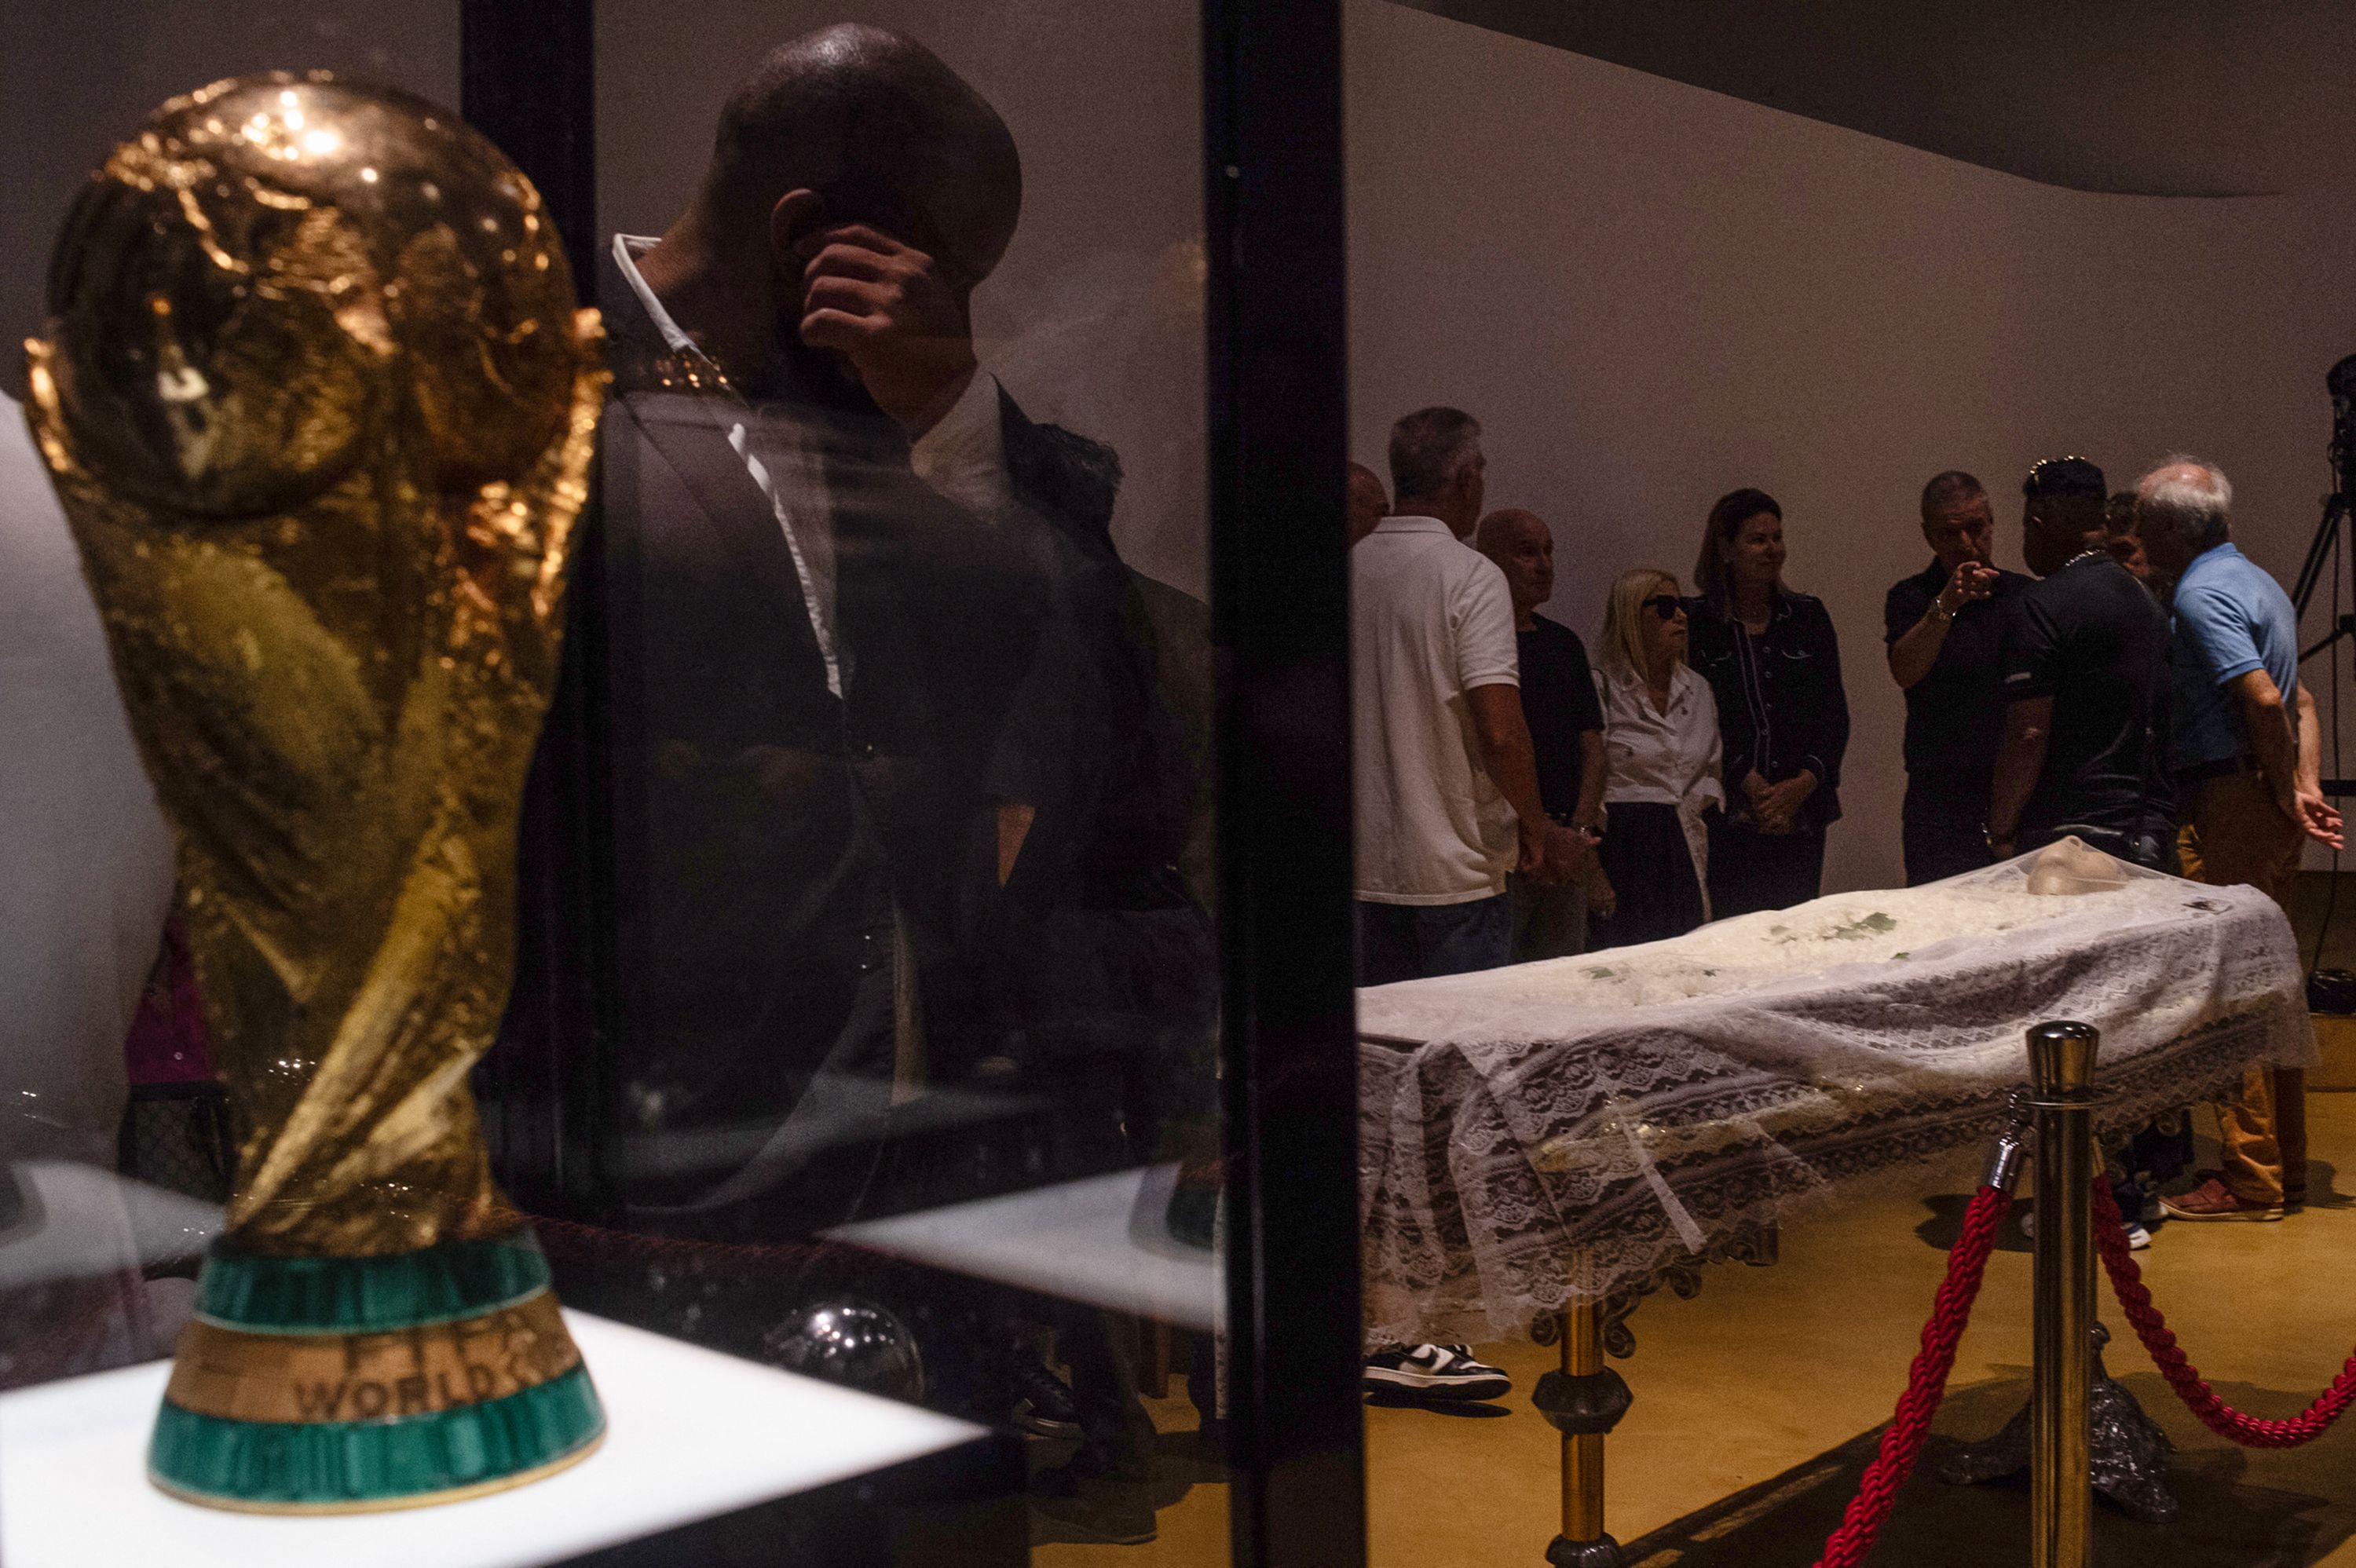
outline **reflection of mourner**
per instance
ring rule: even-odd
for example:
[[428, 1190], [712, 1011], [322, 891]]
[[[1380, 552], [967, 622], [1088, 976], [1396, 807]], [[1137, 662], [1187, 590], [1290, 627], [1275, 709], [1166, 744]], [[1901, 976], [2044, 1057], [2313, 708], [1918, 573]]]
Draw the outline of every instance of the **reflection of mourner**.
[[[659, 240], [617, 237], [613, 254], [616, 393], [606, 431], [623, 877], [626, 1091], [644, 1126], [679, 1133], [766, 1123], [766, 1143], [722, 1183], [641, 1184], [638, 1197], [711, 1210], [755, 1199], [769, 1225], [823, 1225], [875, 1207], [973, 1195], [976, 1181], [1080, 1174], [1142, 1158], [1188, 1083], [1210, 1093], [1205, 1043], [1215, 976], [1206, 922], [1178, 873], [1195, 795], [1186, 737], [1156, 698], [1152, 603], [1122, 568], [1107, 533], [1119, 472], [1110, 449], [1028, 420], [973, 355], [968, 303], [1013, 235], [1022, 188], [1017, 148], [995, 112], [934, 55], [891, 33], [842, 26], [779, 48], [729, 98], [712, 165], [691, 207]], [[1049, 1094], [1047, 1147], [1008, 1148], [991, 1168], [978, 1136], [929, 1160], [843, 1158], [825, 1147], [881, 1103], [941, 1089]], [[1113, 1419], [1142, 1424], [1131, 1398]]]
[[[616, 240], [617, 399], [606, 432], [623, 744], [644, 748], [620, 855], [635, 986], [630, 1084], [649, 1120], [782, 1110], [830, 1049], [870, 1052], [830, 1065], [912, 1083], [964, 1082], [1005, 1058], [1071, 1043], [1089, 1027], [1038, 963], [990, 963], [1024, 926], [1029, 953], [1090, 945], [1078, 981], [1106, 993], [1145, 984], [1068, 912], [1191, 911], [1172, 880], [1192, 790], [1176, 732], [1156, 706], [1128, 581], [1106, 533], [1119, 470], [1108, 449], [1029, 421], [972, 356], [967, 302], [1010, 241], [1021, 199], [1018, 155], [996, 113], [931, 54], [872, 28], [834, 28], [780, 48], [728, 101], [712, 167], [690, 209], [660, 240]], [[896, 1006], [884, 993], [895, 944], [905, 956]], [[1200, 921], [1166, 921], [1183, 957]]]
[[2036, 464], [2024, 484], [2024, 557], [2041, 580], [2018, 594], [2007, 621], [2000, 652], [2006, 713], [1987, 820], [1988, 847], [1998, 859], [2071, 835], [2149, 869], [2173, 870], [2163, 758], [2169, 629], [2165, 613], [2106, 547], [2104, 530], [2105, 488], [2101, 470], [2083, 457], [2063, 457]]

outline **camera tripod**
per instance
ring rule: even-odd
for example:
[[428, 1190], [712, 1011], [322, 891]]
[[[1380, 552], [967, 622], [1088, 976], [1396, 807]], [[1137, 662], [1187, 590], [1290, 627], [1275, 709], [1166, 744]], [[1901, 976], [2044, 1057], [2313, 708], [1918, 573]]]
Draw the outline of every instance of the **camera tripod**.
[[[2324, 500], [2322, 516], [2291, 593], [2301, 622], [2329, 566], [2343, 560], [2350, 574], [2351, 603], [2356, 605], [2356, 539], [2343, 544], [2342, 535], [2351, 525], [2351, 497], [2356, 497], [2356, 354], [2340, 360], [2327, 374], [2327, 386], [2333, 407], [2333, 427], [2329, 453], [2336, 488]], [[2301, 666], [2348, 638], [2356, 637], [2356, 610], [2338, 614], [2329, 632], [2298, 655]], [[2323, 794], [2335, 798], [2356, 795], [2356, 780], [2334, 777], [2322, 779]]]

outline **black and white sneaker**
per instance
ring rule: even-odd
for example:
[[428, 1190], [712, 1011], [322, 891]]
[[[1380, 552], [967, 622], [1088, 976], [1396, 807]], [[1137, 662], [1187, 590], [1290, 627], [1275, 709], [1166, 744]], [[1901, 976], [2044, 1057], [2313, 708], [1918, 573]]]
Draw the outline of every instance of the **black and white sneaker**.
[[1474, 1360], [1465, 1345], [1425, 1345], [1393, 1347], [1369, 1358], [1363, 1371], [1363, 1385], [1368, 1393], [1409, 1394], [1433, 1401], [1485, 1400], [1500, 1398], [1511, 1391], [1511, 1380], [1503, 1371]]
[[1075, 1399], [1069, 1387], [1033, 1356], [1018, 1355], [1010, 1369], [1016, 1396], [1011, 1423], [1022, 1431], [1043, 1437], [1059, 1440], [1076, 1440], [1083, 1435]]

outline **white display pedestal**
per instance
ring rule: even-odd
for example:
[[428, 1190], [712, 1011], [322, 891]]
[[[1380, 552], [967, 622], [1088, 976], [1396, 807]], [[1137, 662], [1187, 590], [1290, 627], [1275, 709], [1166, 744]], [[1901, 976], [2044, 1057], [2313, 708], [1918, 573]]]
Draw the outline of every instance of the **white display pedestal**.
[[1162, 1217], [1179, 1168], [1164, 1164], [844, 1226], [826, 1233], [826, 1239], [1184, 1328], [1212, 1333], [1224, 1324], [1225, 1279], [1216, 1252], [1189, 1246], [1170, 1236]]
[[982, 1427], [733, 1358], [576, 1311], [565, 1316], [608, 1414], [608, 1432], [599, 1451], [555, 1477], [484, 1499], [407, 1510], [325, 1518], [250, 1515], [205, 1509], [167, 1497], [145, 1479], [145, 1446], [170, 1367], [163, 1360], [0, 1394], [0, 1560], [9, 1568], [530, 1568], [941, 1452], [986, 1435]]

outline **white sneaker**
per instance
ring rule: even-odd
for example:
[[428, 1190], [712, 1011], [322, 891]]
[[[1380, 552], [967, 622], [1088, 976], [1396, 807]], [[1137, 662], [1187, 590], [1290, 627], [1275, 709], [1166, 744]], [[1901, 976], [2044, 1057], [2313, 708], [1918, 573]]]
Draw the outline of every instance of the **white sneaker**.
[[1434, 1400], [1484, 1400], [1501, 1397], [1511, 1391], [1510, 1378], [1501, 1370], [1475, 1360], [1464, 1345], [1395, 1347], [1367, 1359], [1364, 1368], [1363, 1385], [1368, 1392], [1406, 1392]]

